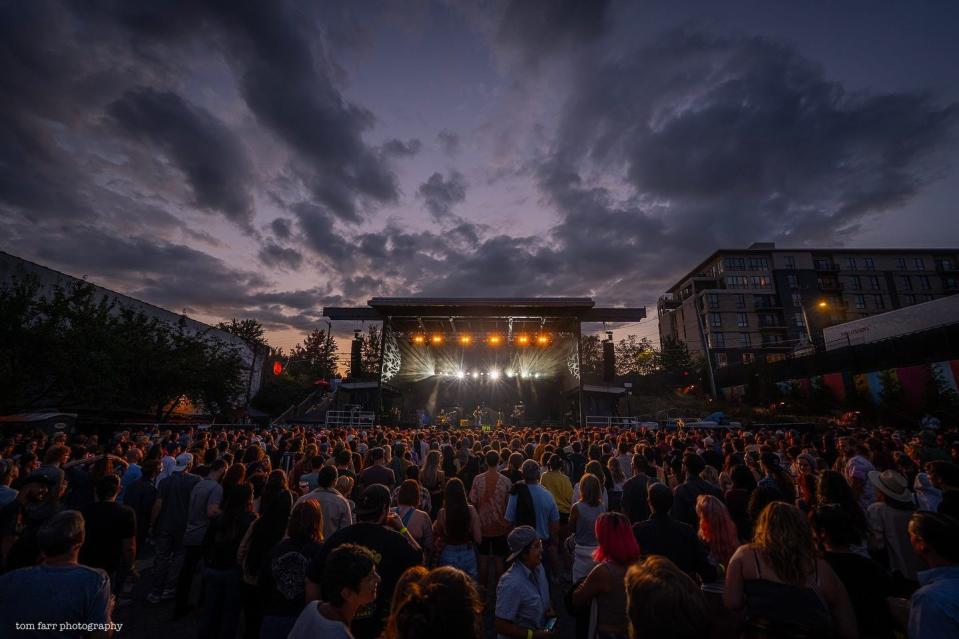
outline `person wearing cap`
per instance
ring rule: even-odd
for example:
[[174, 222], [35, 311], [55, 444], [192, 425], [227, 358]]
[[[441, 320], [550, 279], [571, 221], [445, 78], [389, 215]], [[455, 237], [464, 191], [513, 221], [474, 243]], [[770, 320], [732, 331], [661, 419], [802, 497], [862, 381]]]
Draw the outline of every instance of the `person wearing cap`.
[[27, 474], [15, 499], [0, 510], [0, 570], [6, 571], [33, 565], [37, 562], [40, 552], [37, 535], [42, 526], [60, 511], [59, 492], [60, 475], [50, 466], [42, 466]]
[[914, 589], [918, 572], [926, 567], [925, 563], [918, 557], [910, 544], [908, 529], [910, 517], [916, 509], [915, 499], [905, 477], [893, 470], [871, 471], [868, 476], [868, 480], [875, 489], [878, 499], [866, 511], [869, 528], [869, 550], [874, 553], [885, 553], [890, 571], [899, 582], [899, 587], [909, 590]]
[[526, 525], [515, 527], [508, 536], [507, 541], [510, 553], [507, 558], [510, 568], [502, 575], [497, 586], [495, 613], [495, 628], [498, 639], [549, 639], [554, 633], [546, 628], [548, 618], [555, 615], [551, 604], [548, 581], [542, 562], [544, 550], [542, 541], [536, 529]]
[[[535, 529], [545, 544], [558, 534], [560, 516], [556, 501], [551, 493], [539, 483], [541, 474], [540, 465], [534, 460], [528, 459], [520, 466], [523, 479], [522, 487], [526, 487], [531, 503], [532, 513], [535, 518]], [[517, 490], [508, 499], [505, 517], [510, 522], [519, 523], [520, 499], [521, 495]]]
[[177, 579], [185, 554], [183, 539], [187, 526], [191, 494], [194, 487], [202, 481], [200, 477], [189, 472], [193, 464], [193, 456], [189, 453], [182, 453], [175, 458], [170, 475], [159, 483], [158, 492], [151, 516], [151, 525], [155, 539], [156, 556], [154, 564], [154, 579], [151, 591], [146, 598], [151, 603], [158, 603], [163, 600], [171, 599], [175, 596]]
[[389, 613], [389, 608], [395, 586], [403, 572], [411, 566], [422, 564], [423, 558], [421, 549], [397, 515], [390, 510], [391, 496], [388, 488], [380, 484], [374, 484], [365, 488], [356, 503], [356, 523], [338, 530], [326, 540], [322, 550], [311, 562], [306, 572], [306, 593], [308, 601], [319, 600], [328, 556], [335, 549], [345, 544], [355, 544], [369, 549], [374, 557], [377, 571], [382, 579], [375, 602], [358, 609], [351, 625], [353, 635], [358, 639], [374, 639], [380, 635]]

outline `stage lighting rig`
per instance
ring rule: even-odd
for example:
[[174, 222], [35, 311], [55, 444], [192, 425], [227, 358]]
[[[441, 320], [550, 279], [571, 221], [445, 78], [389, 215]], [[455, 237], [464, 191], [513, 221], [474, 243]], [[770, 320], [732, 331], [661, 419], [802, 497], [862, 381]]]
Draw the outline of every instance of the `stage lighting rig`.
[[423, 335], [417, 334], [412, 336], [412, 343], [415, 345], [421, 346], [425, 344], [425, 336]]
[[494, 380], [498, 380], [500, 376], [500, 372], [499, 371], [494, 369], [489, 372], [489, 375], [490, 379]]
[[545, 347], [549, 345], [551, 340], [548, 334], [538, 334], [536, 337], [536, 344], [541, 347]]
[[488, 345], [493, 346], [497, 346], [501, 344], [502, 338], [498, 335], [495, 334], [488, 336], [487, 341]]
[[516, 344], [519, 346], [525, 346], [529, 345], [530, 341], [530, 337], [525, 334], [521, 334], [516, 336]]
[[468, 346], [470, 345], [472, 340], [470, 335], [463, 335], [459, 336], [459, 342], [461, 346]]
[[456, 378], [461, 380], [465, 378], [466, 374], [463, 370], [457, 370], [455, 374]]
[[443, 344], [443, 336], [438, 334], [434, 334], [431, 338], [431, 343], [435, 346], [439, 346]]

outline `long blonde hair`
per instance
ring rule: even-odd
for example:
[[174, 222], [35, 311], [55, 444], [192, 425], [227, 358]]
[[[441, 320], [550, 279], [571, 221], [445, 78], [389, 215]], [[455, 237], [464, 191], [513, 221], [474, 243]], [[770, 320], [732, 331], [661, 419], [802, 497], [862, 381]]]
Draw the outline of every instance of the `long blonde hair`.
[[787, 583], [799, 586], [804, 585], [807, 579], [815, 570], [819, 554], [808, 520], [797, 507], [783, 502], [775, 501], [765, 506], [756, 523], [753, 540], [753, 547], [761, 552], [776, 574], [778, 578]]

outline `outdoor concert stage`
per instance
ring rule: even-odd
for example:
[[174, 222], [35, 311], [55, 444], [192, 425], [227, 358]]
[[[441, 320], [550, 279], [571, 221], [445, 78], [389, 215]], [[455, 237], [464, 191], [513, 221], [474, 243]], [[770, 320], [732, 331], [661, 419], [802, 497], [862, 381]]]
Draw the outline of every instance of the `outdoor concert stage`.
[[383, 423], [431, 423], [494, 425], [498, 422], [509, 424], [549, 425], [582, 423], [584, 380], [580, 373], [582, 324], [586, 322], [634, 322], [646, 318], [645, 308], [597, 308], [591, 298], [372, 298], [366, 307], [344, 307], [324, 308], [324, 315], [331, 320], [382, 322], [381, 366], [375, 392], [366, 399]]

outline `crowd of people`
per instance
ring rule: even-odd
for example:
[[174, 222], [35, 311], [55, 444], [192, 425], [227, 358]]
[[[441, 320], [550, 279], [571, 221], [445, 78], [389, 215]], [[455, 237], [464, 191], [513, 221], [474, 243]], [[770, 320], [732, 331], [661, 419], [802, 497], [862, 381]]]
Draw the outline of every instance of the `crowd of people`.
[[18, 433], [2, 443], [0, 459], [0, 634], [37, 620], [83, 629], [61, 636], [110, 635], [118, 606], [167, 606], [175, 618], [198, 615], [197, 638], [431, 639], [435, 637], [545, 639], [561, 634], [578, 639], [752, 637], [959, 637], [959, 437], [954, 430], [827, 430], [823, 432], [510, 428], [481, 430], [312, 428], [123, 430], [108, 435]]

